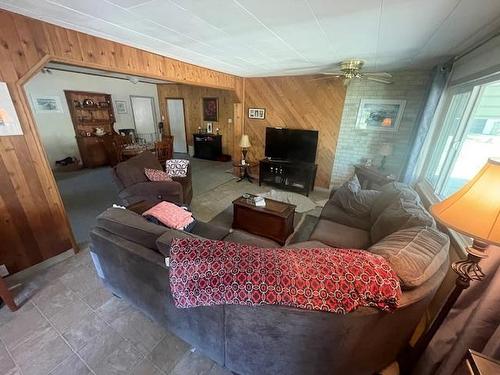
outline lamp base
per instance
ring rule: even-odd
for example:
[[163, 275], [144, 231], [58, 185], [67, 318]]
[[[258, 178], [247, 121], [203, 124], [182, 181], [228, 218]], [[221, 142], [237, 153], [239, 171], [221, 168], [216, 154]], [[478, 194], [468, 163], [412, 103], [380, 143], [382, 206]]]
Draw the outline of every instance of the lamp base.
[[248, 152], [247, 148], [242, 148], [242, 164], [244, 164], [243, 161], [246, 161], [247, 152]]
[[458, 276], [456, 284], [462, 283], [465, 285], [464, 289], [470, 285], [470, 281], [474, 280], [481, 281], [485, 276], [479, 264], [480, 261], [488, 256], [486, 252], [489, 245], [479, 240], [473, 240], [472, 246], [466, 248], [468, 255], [466, 259], [458, 261], [452, 263], [451, 267]]
[[385, 171], [386, 157], [387, 156], [383, 156], [381, 160], [380, 167], [379, 165], [379, 170], [383, 171], [384, 169]]
[[421, 356], [459, 297], [463, 290], [469, 287], [472, 280], [481, 281], [485, 276], [479, 264], [482, 259], [487, 258], [487, 254], [488, 244], [484, 242], [474, 239], [472, 246], [466, 248], [467, 258], [463, 260], [457, 261], [452, 263], [451, 267], [458, 276], [455, 282], [455, 287], [450, 294], [426, 333], [422, 336], [413, 349], [411, 353], [407, 353], [406, 358], [401, 358], [400, 362], [401, 374], [409, 374]]

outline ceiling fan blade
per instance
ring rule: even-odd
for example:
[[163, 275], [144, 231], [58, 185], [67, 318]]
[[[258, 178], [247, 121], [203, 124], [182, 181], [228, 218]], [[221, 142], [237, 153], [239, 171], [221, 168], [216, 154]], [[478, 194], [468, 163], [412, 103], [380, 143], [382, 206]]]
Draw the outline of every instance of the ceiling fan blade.
[[392, 74], [385, 72], [367, 72], [362, 74], [366, 75], [364, 76], [381, 77], [388, 78], [392, 78]]
[[340, 71], [324, 71], [322, 72], [317, 73], [319, 74], [332, 76], [343, 76], [343, 73]]
[[392, 84], [393, 82], [389, 80], [383, 78], [367, 76], [362, 77], [367, 80], [368, 80], [384, 84]]
[[315, 77], [310, 79], [310, 81], [315, 81], [336, 79], [340, 77], [339, 76], [325, 75], [320, 75], [322, 76]]

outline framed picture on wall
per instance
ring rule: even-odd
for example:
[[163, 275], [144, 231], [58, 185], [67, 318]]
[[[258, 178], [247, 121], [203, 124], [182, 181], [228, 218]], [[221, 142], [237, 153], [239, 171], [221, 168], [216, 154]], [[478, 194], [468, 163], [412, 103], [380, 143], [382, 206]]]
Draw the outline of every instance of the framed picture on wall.
[[35, 112], [38, 113], [63, 113], [63, 110], [60, 98], [59, 96], [47, 96], [32, 96], [32, 100]]
[[264, 108], [249, 108], [248, 111], [248, 118], [253, 119], [265, 119], [265, 112], [266, 112]]
[[371, 99], [362, 99], [359, 107], [356, 124], [357, 129], [380, 131], [398, 131], [406, 103], [406, 100], [393, 100]]
[[23, 135], [22, 129], [11, 97], [6, 82], [0, 82], [0, 136], [4, 136]]
[[208, 121], [217, 122], [218, 120], [218, 98], [203, 98], [203, 121]]
[[127, 105], [127, 101], [117, 100], [115, 102], [115, 106], [117, 114], [127, 114], [128, 112]]

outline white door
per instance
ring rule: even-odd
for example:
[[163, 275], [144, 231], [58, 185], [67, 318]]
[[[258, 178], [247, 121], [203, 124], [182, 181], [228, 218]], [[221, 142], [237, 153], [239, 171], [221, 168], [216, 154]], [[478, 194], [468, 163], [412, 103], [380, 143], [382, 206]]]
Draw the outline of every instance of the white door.
[[167, 99], [167, 106], [168, 120], [169, 122], [171, 135], [173, 136], [173, 151], [180, 153], [187, 153], [186, 133], [185, 126], [184, 107], [184, 103], [183, 99]]
[[150, 142], [156, 140], [156, 119], [154, 101], [153, 97], [131, 96], [130, 98], [131, 100], [132, 110], [136, 131], [138, 137]]

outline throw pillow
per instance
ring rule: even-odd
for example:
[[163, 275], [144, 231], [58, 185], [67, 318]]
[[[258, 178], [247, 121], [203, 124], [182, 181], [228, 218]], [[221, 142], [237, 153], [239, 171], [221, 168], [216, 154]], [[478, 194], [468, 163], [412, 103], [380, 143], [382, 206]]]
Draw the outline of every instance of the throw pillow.
[[144, 171], [145, 174], [149, 180], [150, 181], [156, 182], [161, 181], [172, 181], [172, 180], [166, 172], [159, 170], [147, 168], [145, 168]]
[[380, 194], [376, 198], [373, 203], [370, 215], [371, 222], [374, 223], [377, 219], [380, 214], [390, 205], [396, 200], [400, 198], [406, 201], [411, 201], [416, 203], [420, 203], [420, 198], [416, 192], [412, 188], [405, 184], [398, 182], [393, 182], [383, 185], [380, 189]]
[[186, 177], [187, 175], [188, 170], [189, 162], [188, 160], [180, 159], [171, 159], [166, 161], [165, 168], [166, 173], [171, 177]]
[[380, 193], [375, 190], [362, 190], [357, 176], [355, 174], [351, 179], [342, 185], [333, 195], [332, 202], [343, 209], [348, 213], [360, 217], [368, 216], [370, 214], [372, 205], [374, 201]]
[[448, 260], [449, 238], [445, 235], [434, 228], [424, 227], [413, 227], [398, 231], [388, 236], [381, 241], [371, 246], [367, 251], [383, 256], [391, 265], [400, 278], [402, 287], [405, 289], [413, 288], [421, 285], [435, 274], [443, 264]]
[[399, 198], [387, 207], [384, 210], [378, 217], [371, 229], [371, 237], [372, 243], [376, 243], [385, 237], [399, 230], [416, 226], [433, 227], [435, 226], [435, 222], [433, 218], [425, 209], [421, 204], [413, 201], [407, 201]]

